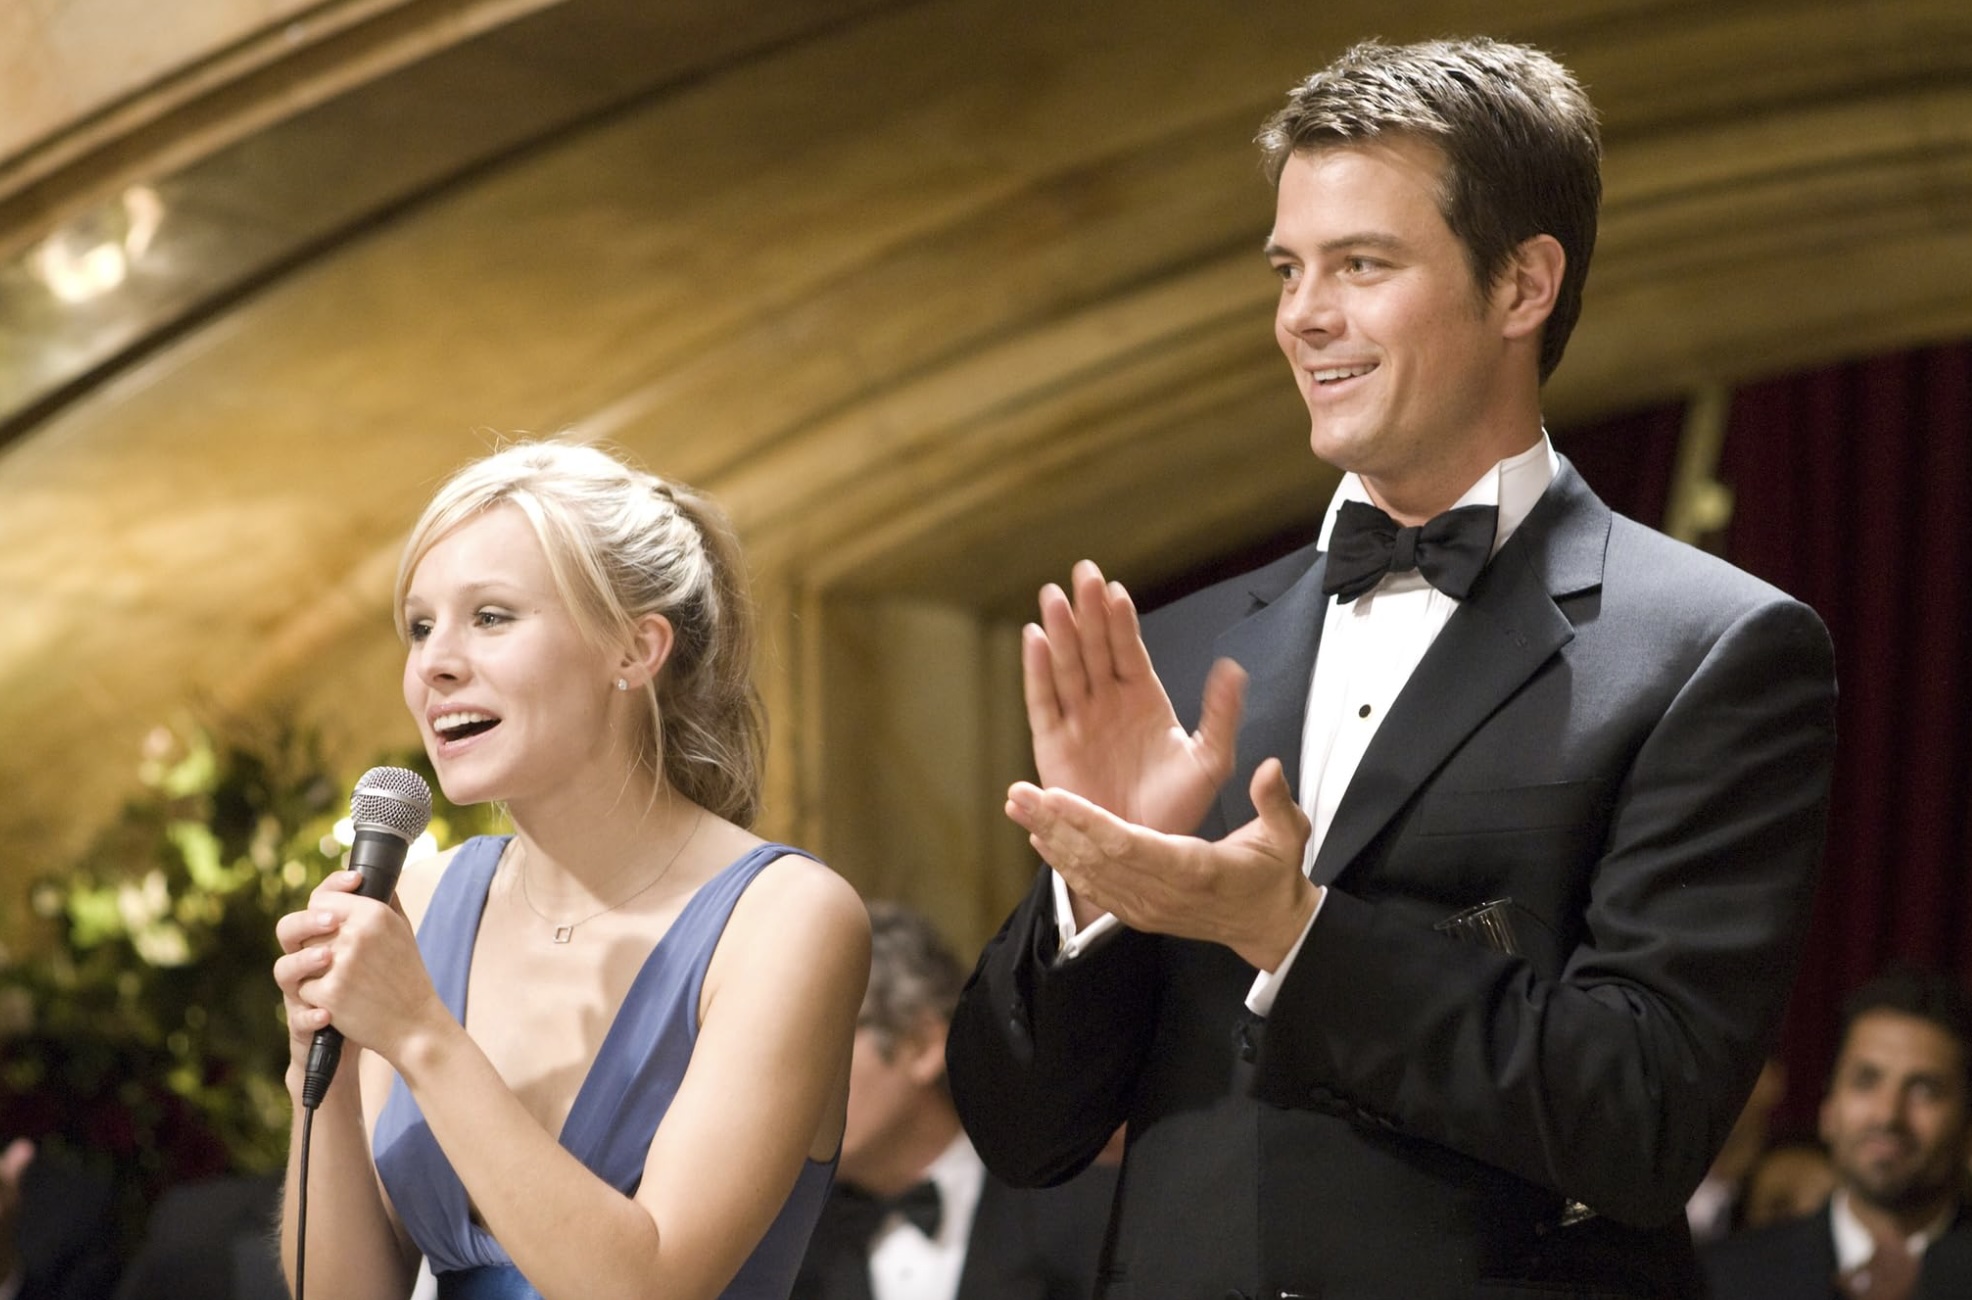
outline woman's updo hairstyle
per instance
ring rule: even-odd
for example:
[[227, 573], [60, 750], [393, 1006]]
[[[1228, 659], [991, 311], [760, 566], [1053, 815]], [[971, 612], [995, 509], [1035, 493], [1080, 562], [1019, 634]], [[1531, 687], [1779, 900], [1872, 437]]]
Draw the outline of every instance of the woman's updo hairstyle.
[[409, 536], [396, 581], [395, 614], [400, 637], [407, 634], [403, 607], [412, 572], [437, 540], [489, 508], [509, 503], [522, 512], [541, 543], [558, 592], [584, 635], [600, 649], [611, 650], [632, 640], [636, 620], [651, 613], [663, 615], [675, 631], [671, 655], [648, 689], [648, 721], [639, 732], [639, 761], [696, 803], [740, 826], [750, 826], [758, 812], [765, 739], [764, 713], [752, 676], [753, 618], [737, 536], [720, 508], [688, 487], [643, 472], [594, 447], [550, 441], [517, 443], [463, 468], [442, 486]]

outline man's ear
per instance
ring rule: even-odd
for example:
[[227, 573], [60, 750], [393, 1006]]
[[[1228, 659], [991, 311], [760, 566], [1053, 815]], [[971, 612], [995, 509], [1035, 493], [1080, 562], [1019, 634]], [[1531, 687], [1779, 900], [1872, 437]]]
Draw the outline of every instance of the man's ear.
[[923, 1087], [937, 1082], [945, 1073], [945, 1054], [949, 1023], [927, 1011], [921, 1015], [908, 1034], [900, 1038], [897, 1045], [897, 1055], [912, 1081]]
[[1491, 295], [1495, 305], [1504, 315], [1502, 327], [1504, 336], [1510, 339], [1535, 337], [1552, 313], [1559, 294], [1566, 265], [1566, 254], [1558, 240], [1546, 233], [1524, 240], [1514, 252], [1496, 283]]
[[617, 675], [633, 689], [642, 687], [655, 679], [670, 656], [675, 644], [675, 632], [669, 620], [661, 614], [651, 613], [638, 619], [633, 629], [633, 638], [617, 664]]

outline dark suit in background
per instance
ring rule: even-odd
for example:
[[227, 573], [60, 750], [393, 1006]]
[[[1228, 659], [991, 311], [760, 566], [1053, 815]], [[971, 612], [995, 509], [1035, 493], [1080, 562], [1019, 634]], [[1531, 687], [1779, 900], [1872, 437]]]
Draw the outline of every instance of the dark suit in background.
[[[1844, 1300], [1836, 1282], [1837, 1263], [1829, 1207], [1814, 1214], [1740, 1233], [1708, 1245], [1702, 1252], [1711, 1300]], [[1972, 1297], [1972, 1226], [1961, 1209], [1957, 1222], [1925, 1252], [1915, 1296], [1920, 1300], [1967, 1300]]]
[[[969, 1233], [956, 1300], [1087, 1300], [1093, 1293], [1097, 1262], [1116, 1180], [1114, 1166], [1097, 1164], [1057, 1188], [1016, 1190], [987, 1174]], [[793, 1300], [870, 1300], [868, 1245], [861, 1216], [850, 1210], [839, 1187], [826, 1203], [793, 1293]]]
[[1965, 1300], [1972, 1295], [1972, 1228], [1961, 1222], [1953, 1231], [1946, 1234], [1927, 1251], [1915, 1296], [1917, 1300]]
[[1828, 1208], [1812, 1215], [1744, 1232], [1707, 1245], [1702, 1253], [1712, 1300], [1841, 1300], [1835, 1283], [1837, 1264]]
[[1096, 1164], [1059, 1187], [1015, 1190], [988, 1174], [974, 1222], [957, 1300], [1087, 1300], [1093, 1293], [1097, 1265], [1116, 1185], [1116, 1166]]

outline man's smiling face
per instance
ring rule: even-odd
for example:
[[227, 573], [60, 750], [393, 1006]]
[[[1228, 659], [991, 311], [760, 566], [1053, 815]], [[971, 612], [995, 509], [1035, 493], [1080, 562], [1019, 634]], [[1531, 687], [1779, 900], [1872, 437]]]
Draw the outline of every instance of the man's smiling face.
[[1446, 223], [1440, 204], [1445, 158], [1436, 146], [1420, 138], [1396, 137], [1370, 144], [1339, 146], [1292, 155], [1281, 174], [1268, 257], [1281, 281], [1275, 332], [1311, 415], [1311, 445], [1318, 458], [1362, 476], [1386, 508], [1407, 508], [1422, 485], [1455, 480], [1454, 496], [1496, 460], [1525, 449], [1539, 431], [1519, 403], [1528, 386], [1512, 365], [1504, 303], [1511, 286], [1485, 291], [1476, 283], [1465, 247]]

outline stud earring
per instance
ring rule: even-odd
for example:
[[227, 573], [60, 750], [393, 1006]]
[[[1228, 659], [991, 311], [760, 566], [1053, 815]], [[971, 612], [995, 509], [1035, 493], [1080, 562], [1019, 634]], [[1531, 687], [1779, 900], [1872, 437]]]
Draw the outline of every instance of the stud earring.
[[619, 691], [628, 691], [628, 683], [626, 679], [620, 677], [615, 680], [615, 688]]

